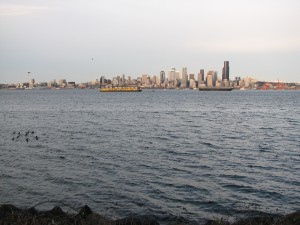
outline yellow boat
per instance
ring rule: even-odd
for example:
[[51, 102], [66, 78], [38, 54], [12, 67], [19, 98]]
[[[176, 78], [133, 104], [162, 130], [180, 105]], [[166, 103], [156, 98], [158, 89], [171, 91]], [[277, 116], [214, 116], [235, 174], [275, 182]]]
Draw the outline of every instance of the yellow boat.
[[99, 91], [102, 92], [138, 92], [142, 91], [142, 89], [138, 87], [102, 87], [104, 88], [100, 88]]

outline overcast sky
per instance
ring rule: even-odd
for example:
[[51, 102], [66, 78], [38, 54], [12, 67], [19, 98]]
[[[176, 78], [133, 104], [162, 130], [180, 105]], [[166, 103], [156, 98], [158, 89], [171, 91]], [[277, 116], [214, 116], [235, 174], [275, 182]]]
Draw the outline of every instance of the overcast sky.
[[64, 78], [68, 81], [74, 81], [78, 82], [95, 80], [103, 75], [109, 78], [123, 74], [135, 77], [145, 74], [151, 75], [158, 75], [161, 70], [167, 71], [174, 67], [181, 72], [183, 66], [187, 67], [189, 73], [198, 73], [201, 68], [207, 71], [212, 69], [217, 70], [220, 78], [224, 60], [230, 61], [230, 77], [240, 76], [242, 77], [251, 76], [260, 80], [269, 80], [300, 81], [300, 0], [161, 0], [4, 0], [0, 0], [0, 83], [27, 82], [27, 72], [31, 71], [31, 76], [38, 82]]

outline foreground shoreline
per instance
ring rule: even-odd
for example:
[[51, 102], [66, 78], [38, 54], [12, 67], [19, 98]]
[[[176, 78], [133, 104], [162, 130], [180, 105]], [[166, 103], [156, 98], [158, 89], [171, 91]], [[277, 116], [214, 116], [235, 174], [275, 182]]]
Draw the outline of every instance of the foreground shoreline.
[[10, 204], [0, 204], [0, 225], [25, 225], [23, 224], [39, 225], [43, 224], [50, 225], [61, 225], [65, 224], [84, 225], [149, 225], [170, 224], [175, 225], [188, 224], [211, 225], [300, 225], [300, 211], [285, 215], [256, 214], [248, 218], [240, 219], [231, 223], [223, 219], [207, 220], [206, 222], [200, 223], [186, 220], [182, 217], [175, 221], [165, 221], [161, 223], [151, 216], [145, 216], [127, 217], [122, 219], [114, 220], [106, 217], [94, 212], [87, 206], [82, 207], [77, 214], [65, 213], [60, 207], [56, 206], [52, 209], [47, 211], [38, 211], [33, 207], [26, 209], [19, 208]]

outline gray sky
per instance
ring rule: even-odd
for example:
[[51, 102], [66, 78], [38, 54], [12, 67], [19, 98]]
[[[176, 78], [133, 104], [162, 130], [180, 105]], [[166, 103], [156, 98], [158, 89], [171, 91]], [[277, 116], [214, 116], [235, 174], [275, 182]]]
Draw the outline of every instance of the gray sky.
[[158, 75], [161, 70], [167, 71], [174, 67], [181, 72], [182, 66], [187, 66], [188, 72], [197, 74], [202, 67], [206, 72], [211, 69], [217, 70], [220, 77], [224, 60], [230, 60], [230, 77], [239, 76], [243, 77], [250, 76], [262, 80], [269, 80], [300, 81], [300, 0], [183, 0], [36, 0], [0, 0], [0, 83], [10, 83], [27, 81], [27, 72], [31, 71], [31, 76], [38, 82], [56, 79], [65, 78], [69, 81], [81, 82], [94, 80], [103, 75], [109, 78], [123, 74], [135, 77], [145, 74], [151, 75]]

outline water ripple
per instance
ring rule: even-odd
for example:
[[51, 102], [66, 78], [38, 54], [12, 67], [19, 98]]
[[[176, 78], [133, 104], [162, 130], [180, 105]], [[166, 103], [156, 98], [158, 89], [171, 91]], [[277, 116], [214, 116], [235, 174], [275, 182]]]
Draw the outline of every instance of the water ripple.
[[[152, 215], [163, 223], [170, 221], [179, 221], [186, 223], [216, 216], [229, 216], [251, 210], [286, 213], [299, 209], [300, 199], [299, 149], [300, 145], [300, 106], [298, 101], [300, 92], [245, 92], [213, 93], [190, 91], [146, 91], [126, 94], [114, 93], [108, 95], [91, 90], [72, 90], [68, 91], [32, 91], [25, 92], [11, 91], [1, 91], [0, 100], [0, 175], [1, 185], [0, 189], [1, 203], [10, 203], [27, 207], [46, 200], [58, 200], [77, 207], [87, 204], [95, 210], [113, 218], [119, 218], [130, 215]], [[31, 130], [40, 138], [36, 141], [32, 134], [26, 143], [25, 132]], [[21, 133], [20, 137], [13, 135], [13, 131]]]

